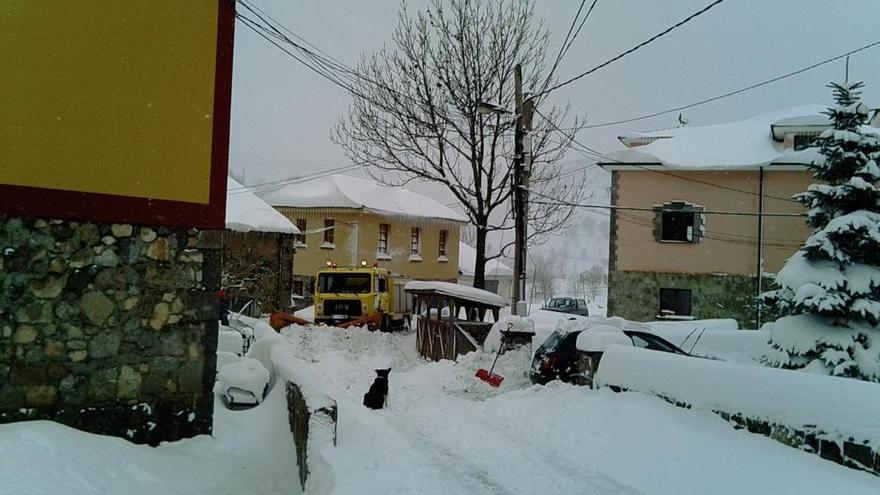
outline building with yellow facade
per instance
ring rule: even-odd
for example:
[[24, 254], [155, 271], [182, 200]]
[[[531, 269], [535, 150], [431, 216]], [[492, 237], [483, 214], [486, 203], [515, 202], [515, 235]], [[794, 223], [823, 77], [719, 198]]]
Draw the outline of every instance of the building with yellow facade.
[[376, 265], [404, 277], [423, 280], [439, 280], [455, 282], [458, 276], [459, 239], [460, 228], [467, 220], [464, 216], [432, 199], [405, 189], [381, 186], [370, 180], [341, 175], [331, 176], [291, 183], [257, 193], [262, 199], [277, 209], [295, 224], [303, 234], [296, 236], [295, 292], [304, 295], [309, 294], [311, 278], [329, 262], [341, 266]]

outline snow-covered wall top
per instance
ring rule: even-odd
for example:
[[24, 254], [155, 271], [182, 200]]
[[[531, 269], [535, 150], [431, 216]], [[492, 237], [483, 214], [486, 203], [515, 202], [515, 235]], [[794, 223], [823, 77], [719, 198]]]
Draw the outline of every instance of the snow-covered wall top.
[[448, 282], [434, 281], [411, 281], [406, 284], [404, 288], [407, 291], [434, 291], [438, 293], [473, 301], [493, 306], [502, 307], [506, 305], [506, 301], [499, 295], [484, 290]]
[[801, 152], [793, 153], [789, 150], [783, 150], [782, 145], [771, 137], [771, 125], [788, 125], [792, 122], [815, 122], [828, 107], [819, 105], [808, 105], [795, 107], [759, 115], [745, 120], [715, 125], [684, 127], [644, 133], [629, 133], [628, 138], [657, 139], [649, 144], [607, 153], [608, 162], [648, 164], [660, 164], [672, 168], [700, 170], [729, 169], [749, 169], [774, 163], [797, 164], [809, 164], [817, 155], [813, 152]]
[[227, 185], [226, 228], [234, 231], [245, 232], [261, 232], [287, 233], [291, 234], [300, 233], [296, 226], [283, 215], [235, 180], [229, 176]]
[[[459, 249], [459, 272], [465, 276], [473, 276], [475, 273], [476, 257], [476, 250], [461, 241]], [[488, 277], [501, 278], [513, 278], [513, 270], [497, 258], [487, 262], [485, 266], [485, 275]]]
[[604, 354], [595, 379], [599, 386], [617, 386], [634, 391], [648, 393], [689, 404], [696, 409], [719, 411], [797, 428], [812, 426], [834, 438], [847, 439], [852, 436], [857, 442], [868, 441], [874, 446], [880, 445], [880, 384], [862, 381], [766, 367], [744, 365], [621, 346], [609, 346]]
[[311, 180], [287, 184], [260, 192], [260, 197], [272, 206], [302, 208], [342, 208], [363, 209], [379, 214], [386, 214], [444, 219], [459, 222], [466, 222], [468, 218], [430, 198], [403, 188], [393, 188], [379, 185], [369, 180], [342, 175], [332, 175]]

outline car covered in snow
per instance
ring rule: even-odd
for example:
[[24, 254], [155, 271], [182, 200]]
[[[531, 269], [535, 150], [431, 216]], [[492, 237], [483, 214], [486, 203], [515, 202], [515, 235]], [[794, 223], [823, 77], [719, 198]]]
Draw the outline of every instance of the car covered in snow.
[[[531, 381], [537, 384], [545, 384], [556, 379], [571, 383], [576, 382], [580, 374], [579, 367], [580, 353], [577, 346], [578, 339], [581, 333], [592, 331], [590, 326], [579, 325], [580, 328], [573, 330], [570, 325], [561, 325], [541, 344], [535, 352], [529, 374]], [[625, 326], [619, 330], [631, 341], [633, 346], [647, 349], [684, 355], [688, 353], [664, 339], [645, 330]]]
[[580, 298], [566, 297], [553, 297], [540, 309], [562, 313], [573, 314], [583, 316], [589, 316], [587, 304], [585, 300]]

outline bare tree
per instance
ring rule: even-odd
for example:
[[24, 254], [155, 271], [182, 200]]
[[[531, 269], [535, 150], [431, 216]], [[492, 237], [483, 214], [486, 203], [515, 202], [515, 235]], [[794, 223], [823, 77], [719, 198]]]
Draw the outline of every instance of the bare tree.
[[585, 291], [590, 294], [591, 301], [595, 301], [596, 298], [607, 285], [607, 275], [604, 269], [601, 266], [595, 265], [578, 275], [585, 288]]
[[[534, 0], [430, 0], [427, 8], [412, 15], [403, 3], [391, 46], [361, 60], [352, 79], [354, 101], [332, 135], [353, 162], [367, 166], [373, 178], [387, 185], [400, 186], [417, 179], [442, 184], [453, 194], [476, 229], [474, 245], [477, 252], [474, 287], [484, 287], [485, 261], [503, 255], [513, 242], [503, 245], [494, 256], [486, 256], [486, 242], [488, 234], [512, 228], [511, 202], [513, 163], [513, 117], [501, 115], [487, 116], [476, 111], [476, 102], [485, 101], [512, 106], [514, 67], [519, 62], [524, 69], [524, 86], [539, 94], [548, 77], [543, 68], [550, 33], [534, 15]], [[568, 223], [575, 211], [568, 205], [583, 199], [584, 177], [565, 177], [560, 161], [582, 125], [577, 117], [564, 126], [569, 134], [554, 138], [553, 126], [562, 127], [570, 108], [546, 108], [544, 95], [535, 100], [542, 118], [534, 120], [532, 136], [533, 168], [530, 188], [534, 198], [551, 197], [554, 202], [529, 205], [529, 244], [536, 245]]]
[[560, 271], [558, 265], [550, 259], [539, 256], [532, 257], [531, 281], [533, 288], [533, 293], [540, 296], [545, 303], [554, 295], [556, 280]]

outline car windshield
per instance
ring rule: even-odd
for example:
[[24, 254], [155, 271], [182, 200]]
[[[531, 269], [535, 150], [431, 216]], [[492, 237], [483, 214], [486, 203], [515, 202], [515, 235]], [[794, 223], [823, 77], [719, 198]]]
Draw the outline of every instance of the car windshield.
[[563, 333], [565, 332], [553, 331], [547, 338], [539, 347], [546, 350], [555, 348], [563, 337], [567, 334]]
[[369, 273], [321, 273], [318, 277], [318, 290], [322, 293], [369, 293], [371, 288], [371, 277]]
[[637, 332], [633, 332], [629, 334], [634, 346], [651, 350], [655, 350], [673, 353], [684, 354], [686, 353], [672, 344], [659, 337], [650, 334]]

